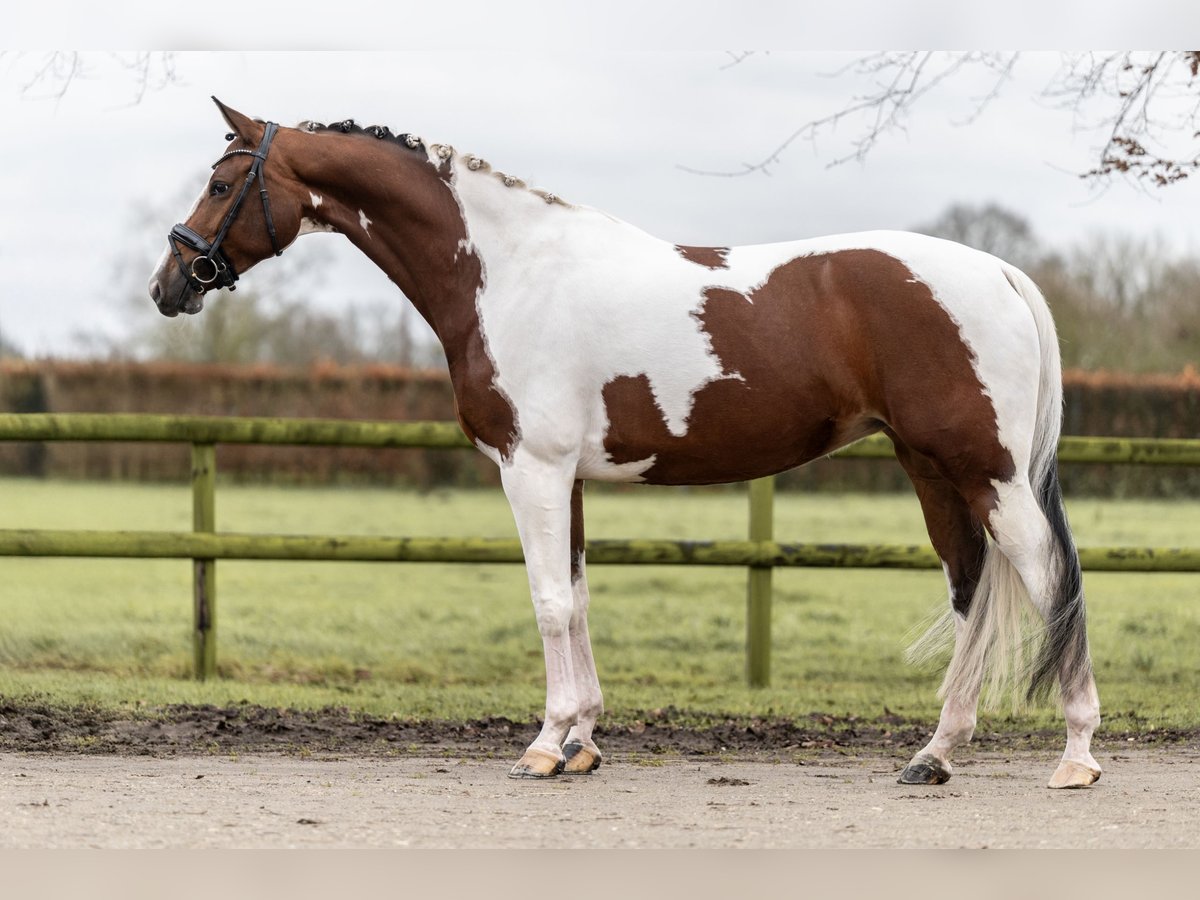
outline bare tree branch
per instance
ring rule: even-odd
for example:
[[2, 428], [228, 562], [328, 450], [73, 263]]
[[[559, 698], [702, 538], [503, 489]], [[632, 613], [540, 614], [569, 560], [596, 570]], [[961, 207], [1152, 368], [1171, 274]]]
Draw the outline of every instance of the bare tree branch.
[[746, 50], [742, 51], [725, 51], [730, 58], [730, 62], [718, 67], [722, 70], [729, 69], [743, 62], [748, 58], [756, 54], [755, 50]]
[[48, 96], [52, 99], [61, 100], [65, 93], [80, 71], [79, 52], [55, 51], [46, 54], [41, 64], [27, 81], [22, 85], [22, 94], [30, 94], [36, 86], [51, 84], [54, 88]]
[[994, 59], [990, 57], [986, 57], [980, 60], [983, 65], [995, 71], [996, 77], [991, 89], [984, 95], [974, 98], [975, 108], [965, 118], [952, 122], [958, 127], [970, 125], [980, 118], [985, 110], [999, 95], [1006, 84], [1010, 80], [1020, 54], [1015, 52], [1008, 55], [1006, 59]]
[[87, 53], [75, 51], [52, 51], [41, 54], [5, 52], [1, 55], [9, 55], [20, 80], [22, 94], [33, 99], [49, 99], [60, 102], [77, 82], [83, 79], [106, 77], [105, 69], [114, 65], [132, 79], [133, 89], [131, 105], [139, 104], [149, 92], [159, 90], [177, 82], [174, 53], [169, 51], [140, 51], [133, 53]]
[[176, 82], [176, 75], [174, 55], [169, 52], [158, 53], [149, 51], [142, 51], [135, 54], [133, 58], [128, 60], [118, 57], [118, 59], [126, 69], [134, 74], [137, 87], [136, 95], [131, 105], [138, 105], [149, 91], [161, 89]]
[[865, 95], [853, 97], [847, 106], [829, 115], [805, 123], [785, 137], [768, 155], [735, 171], [703, 170], [683, 165], [677, 168], [696, 174], [725, 177], [737, 177], [756, 172], [768, 174], [792, 145], [800, 139], [813, 141], [845, 120], [859, 114], [870, 115], [871, 119], [864, 132], [852, 142], [854, 151], [836, 158], [827, 165], [834, 166], [853, 160], [863, 160], [883, 136], [892, 131], [904, 130], [907, 118], [916, 103], [945, 80], [969, 65], [983, 65], [998, 72], [997, 82], [989, 93], [978, 100], [972, 118], [976, 118], [998, 93], [1002, 84], [1010, 75], [1018, 55], [979, 51], [964, 53], [937, 53], [933, 51], [895, 51], [874, 53], [856, 60], [832, 74], [836, 77], [849, 73], [871, 78], [875, 83], [874, 89]]
[[1105, 113], [1091, 127], [1104, 127], [1108, 135], [1098, 154], [1099, 164], [1080, 176], [1101, 183], [1116, 175], [1130, 177], [1161, 188], [1181, 180], [1200, 169], [1200, 149], [1197, 144], [1200, 109], [1200, 51], [1168, 51], [1149, 54], [1133, 52], [1114, 53], [1099, 57], [1093, 54], [1068, 58], [1051, 86], [1043, 93], [1082, 118], [1089, 105], [1100, 104]]
[[[1100, 183], [1120, 174], [1160, 187], [1175, 183], [1200, 169], [1200, 51], [1117, 52], [1063, 54], [1060, 70], [1043, 89], [1040, 96], [1056, 106], [1073, 111], [1077, 124], [1089, 117], [1088, 129], [1104, 129], [1106, 137], [1097, 153], [1098, 165], [1079, 176]], [[833, 159], [828, 166], [864, 160], [886, 134], [906, 130], [907, 120], [922, 99], [945, 81], [969, 69], [989, 69], [996, 75], [989, 91], [975, 100], [972, 112], [954, 124], [971, 125], [999, 95], [1010, 78], [1021, 54], [984, 51], [953, 53], [890, 51], [862, 56], [833, 73], [833, 77], [854, 76], [871, 79], [874, 86], [867, 94], [854, 96], [842, 109], [799, 125], [764, 157], [733, 170], [707, 170], [681, 165], [677, 168], [696, 174], [736, 178], [755, 172], [768, 174], [799, 139], [814, 142], [849, 118], [865, 117], [864, 129], [851, 140], [852, 150]], [[740, 63], [750, 54], [742, 54], [734, 64]]]

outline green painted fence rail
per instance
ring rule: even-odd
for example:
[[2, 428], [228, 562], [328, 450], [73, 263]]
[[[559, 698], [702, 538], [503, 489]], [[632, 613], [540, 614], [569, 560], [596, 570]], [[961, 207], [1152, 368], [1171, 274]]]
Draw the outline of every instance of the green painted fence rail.
[[[327, 536], [188, 532], [0, 529], [0, 556], [60, 557], [395, 562], [424, 563], [523, 563], [520, 543], [514, 539], [399, 538], [351, 535]], [[603, 539], [587, 541], [587, 565], [684, 565], [764, 568], [796, 567], [847, 568], [940, 569], [942, 564], [928, 545], [861, 545], [739, 540], [699, 541], [656, 539]], [[1082, 567], [1091, 571], [1160, 572], [1200, 572], [1200, 548], [1080, 547]]]
[[[216, 563], [217, 559], [360, 561], [448, 563], [522, 563], [521, 547], [513, 540], [240, 534], [215, 532], [216, 445], [220, 443], [444, 449], [472, 447], [455, 422], [369, 422], [316, 419], [241, 418], [128, 414], [0, 414], [0, 441], [111, 441], [184, 443], [192, 446], [193, 532], [0, 530], [0, 556], [150, 558], [192, 559], [194, 568], [194, 665], [196, 678], [204, 679], [216, 673]], [[587, 543], [588, 564], [737, 566], [748, 568], [746, 679], [756, 687], [770, 683], [771, 577], [774, 567], [937, 569], [941, 564], [929, 546], [781, 543], [773, 540], [773, 477], [749, 482], [749, 541], [594, 540]], [[1063, 437], [1058, 458], [1065, 463], [1200, 466], [1200, 440], [1170, 439]], [[1200, 572], [1200, 548], [1081, 547], [1081, 564], [1087, 570], [1137, 572]], [[841, 458], [892, 458], [892, 445], [878, 434], [832, 454]]]
[[[444, 449], [473, 447], [455, 422], [427, 421], [401, 422], [150, 415], [146, 414], [0, 414], [0, 441], [103, 441], [254, 444]], [[1065, 436], [1059, 443], [1059, 460], [1066, 463], [1200, 466], [1200, 439], [1117, 438]], [[832, 454], [836, 458], [893, 458], [892, 444], [884, 435], [874, 435]]]
[[456, 423], [441, 421], [383, 422], [293, 418], [289, 419], [237, 417], [180, 416], [137, 414], [0, 414], [0, 440], [51, 441], [105, 441], [250, 444], [448, 449], [473, 447]]

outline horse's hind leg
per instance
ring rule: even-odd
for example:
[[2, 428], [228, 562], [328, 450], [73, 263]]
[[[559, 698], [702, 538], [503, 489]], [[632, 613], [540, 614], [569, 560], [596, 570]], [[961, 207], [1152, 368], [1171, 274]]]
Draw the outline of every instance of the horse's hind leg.
[[1048, 786], [1052, 788], [1085, 787], [1099, 779], [1102, 771], [1090, 751], [1090, 740], [1100, 721], [1099, 703], [1086, 636], [1081, 575], [1063, 509], [1056, 476], [1048, 476], [1041, 503], [1025, 481], [1005, 486], [987, 520], [997, 546], [1018, 573], [1033, 604], [1047, 624], [1046, 644], [1029, 692], [1038, 691], [1041, 680], [1058, 678], [1067, 728], [1067, 741], [1064, 755]]
[[[943, 564], [948, 584], [956, 642], [963, 640], [964, 625], [981, 575], [987, 547], [984, 529], [964, 498], [947, 479], [940, 475], [931, 462], [902, 443], [893, 433], [888, 432], [895, 445], [897, 457], [912, 481], [921, 505], [930, 539]], [[977, 681], [971, 690], [950, 693], [944, 703], [937, 728], [932, 738], [913, 758], [900, 775], [899, 782], [909, 784], [941, 784], [951, 777], [950, 757], [955, 748], [971, 740], [976, 722], [976, 710], [980, 685]]]
[[564, 774], [584, 774], [595, 770], [601, 765], [601, 752], [592, 740], [592, 732], [597, 719], [603, 710], [603, 700], [591, 648], [587, 619], [589, 596], [585, 570], [583, 507], [583, 481], [577, 480], [574, 485], [571, 502], [571, 572], [573, 604], [569, 628], [569, 636], [578, 705], [577, 720], [568, 733], [563, 749], [565, 760]]

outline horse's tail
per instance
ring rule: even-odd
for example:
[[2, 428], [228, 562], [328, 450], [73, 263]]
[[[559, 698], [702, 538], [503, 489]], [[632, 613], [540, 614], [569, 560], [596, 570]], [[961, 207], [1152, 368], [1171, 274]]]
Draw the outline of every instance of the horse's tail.
[[1092, 675], [1087, 639], [1085, 604], [1079, 558], [1068, 522], [1059, 480], [1057, 449], [1062, 427], [1063, 408], [1061, 362], [1057, 335], [1049, 309], [1040, 291], [1031, 279], [1017, 268], [1005, 265], [1004, 273], [1016, 291], [1028, 305], [1035, 321], [1040, 345], [1041, 364], [1036, 421], [1029, 475], [1031, 485], [1049, 525], [1052, 537], [1051, 558], [1044, 561], [1049, 577], [1049, 608], [1046, 615], [1045, 636], [1031, 672], [1026, 697], [1030, 699], [1049, 693], [1060, 673], [1065, 673], [1068, 691], [1087, 682]]
[[[1057, 447], [1062, 425], [1062, 385], [1059, 347], [1051, 314], [1038, 288], [1023, 272], [1005, 263], [1002, 270], [1009, 283], [1028, 306], [1036, 325], [1040, 363], [1035, 423], [1028, 471], [1029, 485], [1049, 525], [1051, 541], [1041, 565], [1051, 603], [1039, 649], [1031, 660], [1029, 595], [1019, 573], [993, 540], [989, 540], [967, 621], [960, 624], [954, 652], [939, 693], [973, 704], [976, 690], [982, 683], [991, 704], [1007, 694], [1017, 704], [1045, 695], [1060, 671], [1070, 672], [1072, 680], [1086, 681], [1090, 673], [1081, 575], [1077, 553], [1066, 518], [1058, 476]], [[951, 612], [912, 647], [910, 657], [919, 660], [933, 655], [941, 641], [950, 638], [955, 617]]]

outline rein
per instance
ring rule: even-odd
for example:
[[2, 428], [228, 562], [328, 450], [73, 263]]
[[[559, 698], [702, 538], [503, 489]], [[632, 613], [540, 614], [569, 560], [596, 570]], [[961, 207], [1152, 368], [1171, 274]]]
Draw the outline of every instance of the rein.
[[[239, 193], [226, 215], [216, 235], [211, 242], [181, 222], [174, 225], [168, 236], [171, 251], [189, 287], [202, 294], [214, 287], [233, 290], [239, 275], [221, 246], [240, 210], [253, 182], [257, 179], [267, 229], [275, 256], [282, 255], [282, 249], [278, 246], [263, 169], [273, 139], [278, 129], [277, 123], [267, 122], [262, 140], [256, 150], [236, 149], [225, 154], [212, 165], [213, 169], [232, 157], [243, 154], [252, 156], [253, 160]], [[184, 261], [180, 248], [181, 244], [199, 253], [189, 265]]]

